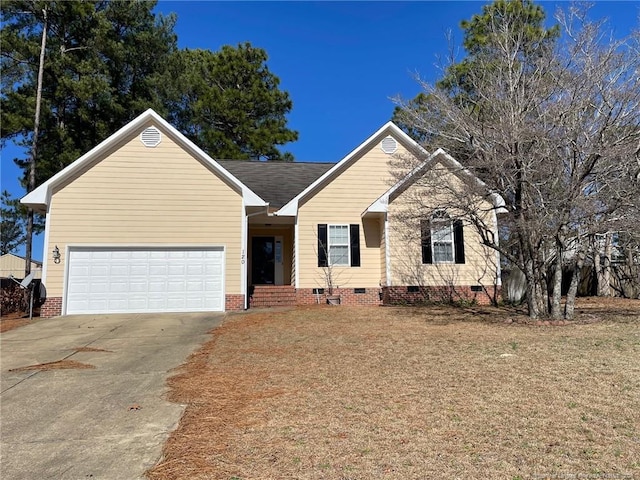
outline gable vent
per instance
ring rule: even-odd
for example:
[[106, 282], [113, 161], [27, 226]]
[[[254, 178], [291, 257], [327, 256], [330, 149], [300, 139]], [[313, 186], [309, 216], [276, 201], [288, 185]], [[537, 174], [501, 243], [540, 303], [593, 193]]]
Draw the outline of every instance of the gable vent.
[[157, 128], [153, 127], [148, 127], [141, 133], [140, 140], [145, 146], [150, 148], [155, 147], [161, 142], [161, 132]]
[[392, 154], [396, 152], [398, 146], [396, 140], [390, 136], [385, 137], [381, 142], [381, 149], [384, 153], [388, 154]]

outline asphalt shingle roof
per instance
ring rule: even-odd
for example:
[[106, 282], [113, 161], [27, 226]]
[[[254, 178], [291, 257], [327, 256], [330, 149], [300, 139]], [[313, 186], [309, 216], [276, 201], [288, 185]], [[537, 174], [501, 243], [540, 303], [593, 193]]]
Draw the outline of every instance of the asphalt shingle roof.
[[273, 207], [282, 207], [330, 169], [336, 163], [288, 162], [267, 162], [236, 160], [218, 160], [217, 162], [239, 180]]

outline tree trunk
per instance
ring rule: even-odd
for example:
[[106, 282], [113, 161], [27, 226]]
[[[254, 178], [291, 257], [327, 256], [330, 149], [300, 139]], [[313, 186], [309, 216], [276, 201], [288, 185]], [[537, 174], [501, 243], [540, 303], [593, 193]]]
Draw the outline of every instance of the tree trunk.
[[539, 300], [538, 296], [539, 284], [535, 276], [533, 266], [533, 260], [528, 260], [525, 264], [526, 289], [526, 293], [529, 317], [536, 320], [540, 314]]
[[607, 233], [605, 236], [605, 242], [602, 260], [600, 254], [598, 247], [594, 253], [594, 263], [597, 256], [597, 272], [598, 296], [611, 296], [611, 265], [612, 237], [612, 233]]
[[553, 319], [558, 319], [562, 318], [561, 300], [562, 278], [562, 248], [560, 242], [557, 242], [556, 247], [556, 253], [555, 270], [553, 276], [553, 285], [551, 307], [551, 315]]
[[[33, 138], [31, 156], [29, 164], [29, 175], [28, 179], [27, 192], [34, 191], [36, 184], [36, 167], [37, 145], [39, 130], [40, 112], [42, 93], [43, 75], [45, 55], [47, 30], [47, 11], [45, 7], [43, 10], [43, 25], [37, 84], [34, 126]], [[31, 271], [34, 213], [33, 209], [29, 206], [27, 216], [26, 235], [25, 258], [25, 278]]]
[[549, 302], [548, 293], [547, 282], [542, 273], [540, 272], [538, 275], [538, 279], [536, 283], [536, 294], [538, 309], [538, 316], [547, 316], [549, 312]]
[[585, 259], [585, 255], [583, 251], [579, 250], [576, 255], [576, 261], [575, 261], [565, 306], [565, 312], [564, 319], [573, 319], [575, 308], [575, 302], [581, 270], [584, 264]]

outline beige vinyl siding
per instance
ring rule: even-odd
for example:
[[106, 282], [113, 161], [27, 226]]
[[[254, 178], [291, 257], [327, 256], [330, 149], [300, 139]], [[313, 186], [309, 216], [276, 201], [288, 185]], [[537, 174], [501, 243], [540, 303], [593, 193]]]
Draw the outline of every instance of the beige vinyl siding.
[[138, 140], [141, 129], [108, 156], [53, 193], [49, 212], [50, 218], [49, 240], [44, 252], [50, 252], [56, 244], [64, 256], [60, 264], [49, 262], [46, 281], [48, 297], [62, 297], [66, 249], [67, 245], [77, 245], [224, 246], [226, 267], [225, 278], [225, 294], [241, 293], [241, 268], [242, 196], [218, 176], [165, 135], [157, 148], [147, 148]]
[[[390, 245], [392, 284], [397, 286], [406, 285], [433, 286], [464, 285], [494, 285], [497, 277], [497, 257], [495, 251], [482, 245], [481, 238], [473, 226], [464, 222], [465, 264], [446, 263], [434, 264], [422, 264], [420, 219], [420, 213], [415, 211], [418, 197], [423, 206], [425, 219], [429, 217], [434, 208], [442, 207], [455, 215], [454, 204], [449, 193], [434, 193], [437, 184], [449, 185], [455, 189], [466, 189], [465, 185], [453, 174], [444, 172], [442, 168], [435, 168], [426, 174], [432, 177], [423, 183], [418, 181], [389, 204], [389, 237]], [[486, 224], [495, 225], [492, 206], [488, 201], [475, 197], [473, 201], [484, 214]], [[412, 215], [407, 215], [406, 211], [412, 211]]]
[[[392, 156], [381, 151], [379, 141], [350, 164], [347, 168], [299, 207], [298, 219], [299, 225], [299, 287], [304, 288], [325, 287], [322, 269], [317, 266], [317, 224], [342, 225], [359, 224], [361, 267], [339, 266], [332, 267], [336, 285], [342, 288], [376, 287], [384, 280], [381, 262], [380, 223], [377, 218], [362, 220], [361, 215], [375, 200], [390, 188], [392, 181], [389, 166]], [[400, 144], [396, 155], [407, 154]]]
[[[24, 277], [25, 269], [25, 259], [9, 253], [0, 257], [0, 277], [5, 278], [12, 276], [17, 279], [21, 279]], [[34, 274], [34, 278], [38, 279], [41, 278], [42, 270], [41, 265], [31, 262], [30, 267], [30, 271]]]

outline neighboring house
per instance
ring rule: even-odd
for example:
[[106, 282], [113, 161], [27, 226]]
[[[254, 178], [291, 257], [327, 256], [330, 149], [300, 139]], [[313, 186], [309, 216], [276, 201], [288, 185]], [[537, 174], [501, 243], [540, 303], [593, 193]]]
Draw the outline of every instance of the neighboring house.
[[[330, 267], [343, 304], [377, 304], [415, 299], [418, 290], [453, 288], [464, 298], [488, 299], [478, 291], [500, 287], [499, 257], [481, 245], [479, 237], [471, 228], [449, 218], [446, 211], [426, 212], [417, 239], [400, 233], [410, 228], [393, 218], [417, 180], [436, 164], [450, 168], [456, 161], [440, 150], [430, 155], [392, 123], [387, 123], [337, 164], [215, 161], [150, 109], [22, 199], [27, 204], [46, 215], [43, 279], [48, 297], [42, 308], [42, 316], [78, 313], [201, 311], [220, 311], [242, 309], [257, 305], [308, 304], [323, 301], [324, 273]], [[421, 167], [394, 186], [388, 162], [397, 155], [411, 155], [424, 160]], [[404, 268], [408, 258], [420, 266], [408, 275]], [[464, 180], [456, 162], [450, 178]], [[451, 274], [447, 279], [436, 273], [444, 268]], [[60, 257], [54, 263], [53, 252], [60, 251]]]
[[[25, 258], [11, 253], [8, 253], [0, 256], [0, 278], [4, 278], [13, 277], [20, 280], [24, 278], [25, 268]], [[34, 275], [33, 278], [40, 279], [42, 271], [42, 262], [32, 260], [30, 270]]]

